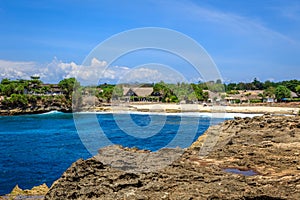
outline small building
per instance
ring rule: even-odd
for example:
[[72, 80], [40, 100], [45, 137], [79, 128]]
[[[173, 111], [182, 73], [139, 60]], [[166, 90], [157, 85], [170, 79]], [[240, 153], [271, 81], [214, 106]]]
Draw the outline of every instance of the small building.
[[291, 98], [298, 98], [298, 95], [294, 92], [291, 91]]
[[227, 93], [221, 92], [213, 92], [209, 90], [203, 90], [203, 92], [207, 92], [209, 97], [208, 100], [209, 104], [210, 103], [216, 102], [214, 103], [220, 104], [222, 101], [223, 99], [223, 95], [225, 98], [226, 94]]
[[262, 94], [263, 94], [263, 90], [239, 90], [237, 92], [239, 93], [235, 94], [227, 94], [225, 98], [225, 99], [229, 104], [238, 103], [242, 103], [259, 102], [263, 100], [261, 93]]
[[228, 97], [225, 97], [225, 99], [229, 104], [233, 104], [238, 103], [242, 100], [241, 99], [240, 97], [235, 95], [232, 95]]
[[129, 101], [131, 97], [135, 97], [134, 100], [139, 101], [147, 101], [147, 97], [151, 96], [153, 92], [153, 88], [151, 87], [123, 87], [123, 95], [127, 101]]
[[268, 103], [274, 103], [276, 101], [274, 100], [276, 99], [272, 98], [269, 97], [265, 99], [265, 102]]
[[51, 95], [55, 96], [56, 95], [60, 95], [64, 94], [64, 92], [62, 88], [57, 84], [42, 84], [40, 85], [41, 89], [43, 87], [47, 87], [50, 89], [44, 93], [46, 94], [44, 95]]

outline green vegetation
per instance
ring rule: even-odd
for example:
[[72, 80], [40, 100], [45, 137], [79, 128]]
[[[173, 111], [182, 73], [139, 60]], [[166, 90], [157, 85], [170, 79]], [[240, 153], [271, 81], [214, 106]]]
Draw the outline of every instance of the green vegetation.
[[295, 92], [296, 92], [296, 88], [299, 84], [300, 86], [300, 81], [298, 80], [293, 80], [278, 82], [272, 82], [268, 80], [264, 82], [260, 82], [255, 77], [253, 81], [248, 83], [246, 82], [233, 83], [225, 84], [224, 85], [226, 92], [233, 90], [265, 90], [271, 87], [274, 88], [276, 88], [281, 85], [287, 87], [290, 91]]
[[[30, 80], [18, 80], [2, 79], [0, 86], [0, 96], [2, 96], [1, 108], [6, 109], [11, 109], [18, 108], [22, 109], [33, 108], [39, 105], [50, 105], [57, 106], [66, 105], [67, 107], [71, 107], [73, 101], [71, 100], [73, 89], [80, 86], [79, 82], [76, 81], [75, 78], [64, 79], [53, 89], [54, 85], [45, 84], [36, 76], [32, 76]], [[58, 93], [52, 92], [56, 89]]]
[[264, 90], [264, 94], [266, 97], [273, 98], [275, 97], [275, 94], [276, 88], [272, 86], [268, 87], [268, 88]]
[[5, 97], [3, 101], [2, 100], [2, 105], [3, 105], [9, 108], [25, 108], [28, 104], [28, 99], [26, 95], [18, 94], [12, 94], [10, 98]]
[[276, 89], [275, 91], [275, 95], [276, 99], [279, 99], [277, 100], [281, 101], [285, 98], [290, 98], [291, 96], [291, 91], [286, 87], [282, 85], [279, 85]]
[[232, 95], [240, 94], [238, 90], [229, 90], [231, 91], [226, 91], [227, 94]]
[[80, 86], [80, 83], [74, 78], [69, 78], [61, 80], [58, 84], [59, 87], [63, 89], [65, 96], [66, 94], [67, 99], [70, 99], [72, 95], [73, 91], [73, 90], [77, 90]]
[[177, 103], [184, 100], [187, 101], [207, 101], [208, 97], [208, 92], [203, 92], [203, 86], [202, 88], [200, 84], [176, 83], [178, 84], [168, 84], [161, 81], [161, 82], [154, 84], [153, 89], [154, 89], [154, 93], [160, 94], [162, 102], [173, 102]]
[[[262, 101], [267, 98], [276, 98], [280, 102], [283, 98], [287, 98], [292, 97], [287, 93], [291, 93], [287, 91], [293, 91], [300, 96], [300, 81], [296, 80], [285, 81], [279, 82], [275, 82], [269, 81], [261, 82], [255, 78], [251, 83], [244, 82], [224, 84], [219, 80], [206, 82], [192, 83], [191, 84], [185, 83], [181, 83], [173, 84], [161, 82], [153, 84], [145, 84], [140, 87], [153, 87], [153, 94], [157, 94], [155, 98], [157, 98], [162, 102], [172, 102], [177, 103], [184, 100], [188, 102], [199, 101], [201, 102], [204, 101], [206, 102], [209, 98], [208, 90], [215, 93], [220, 93], [219, 98], [223, 100], [227, 97], [231, 95], [236, 95], [240, 94], [240, 91], [261, 90], [263, 91], [262, 94], [259, 94], [257, 99], [252, 99], [248, 101], [251, 103], [257, 103]], [[115, 87], [115, 85], [104, 84], [97, 87], [103, 90], [97, 95], [102, 101], [109, 102], [113, 99], [122, 96], [122, 86]], [[248, 92], [244, 97], [250, 97], [252, 93]], [[139, 98], [135, 97], [131, 97], [131, 100], [139, 100]], [[240, 100], [234, 100], [234, 102], [240, 102]], [[214, 99], [218, 99], [217, 97], [210, 97]], [[149, 97], [149, 99], [154, 99], [154, 97]], [[220, 94], [226, 91], [226, 94]]]
[[251, 98], [250, 103], [262, 103], [262, 100], [258, 99], [252, 99]]
[[101, 89], [101, 90], [96, 96], [103, 101], [107, 102], [108, 104], [111, 100], [112, 99], [117, 99], [123, 95], [123, 89], [121, 85], [116, 85], [106, 84], [102, 84], [104, 85], [100, 85], [97, 87]]
[[296, 93], [300, 98], [300, 85], [297, 85], [295, 88]]
[[[233, 103], [247, 102], [254, 103], [259, 103], [264, 101], [268, 98], [277, 99], [277, 101], [299, 101], [299, 98], [292, 97], [291, 92], [295, 93], [300, 97], [300, 81], [296, 80], [277, 82], [266, 81], [262, 82], [255, 78], [251, 83], [244, 82], [224, 84], [221, 80], [193, 83], [175, 83], [177, 84], [166, 83], [162, 81], [157, 83], [139, 85], [139, 87], [149, 87], [153, 88], [153, 93], [142, 97], [137, 96], [123, 97], [123, 86], [130, 87], [129, 85], [123, 84], [119, 85], [109, 84], [103, 84], [96, 86], [81, 86], [79, 82], [74, 78], [69, 78], [61, 80], [58, 84], [44, 84], [38, 76], [32, 76], [30, 80], [18, 80], [2, 79], [0, 85], [1, 107], [5, 109], [21, 108], [25, 109], [43, 105], [57, 105], [55, 106], [65, 105], [70, 108], [72, 104], [79, 109], [83, 102], [83, 95], [90, 96], [96, 96], [100, 102], [105, 102], [109, 103], [113, 100], [122, 100], [141, 101], [170, 102], [177, 103], [184, 101], [189, 103], [198, 102], [207, 102], [209, 98], [213, 101], [223, 101], [228, 100], [227, 97], [233, 97], [229, 100]], [[259, 94], [256, 93], [255, 90], [259, 90]], [[212, 94], [211, 98], [208, 94]]]

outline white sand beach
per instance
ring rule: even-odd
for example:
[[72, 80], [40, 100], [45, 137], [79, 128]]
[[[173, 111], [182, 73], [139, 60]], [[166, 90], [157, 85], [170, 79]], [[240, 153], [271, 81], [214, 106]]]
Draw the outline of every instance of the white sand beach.
[[127, 111], [150, 112], [174, 113], [189, 112], [213, 113], [237, 113], [258, 114], [266, 114], [264, 113], [277, 114], [296, 115], [299, 113], [300, 109], [299, 107], [282, 107], [260, 106], [206, 106], [195, 104], [178, 104], [156, 103], [151, 104], [122, 104], [107, 106], [94, 107], [92, 110], [97, 112], [101, 111], [112, 112]]

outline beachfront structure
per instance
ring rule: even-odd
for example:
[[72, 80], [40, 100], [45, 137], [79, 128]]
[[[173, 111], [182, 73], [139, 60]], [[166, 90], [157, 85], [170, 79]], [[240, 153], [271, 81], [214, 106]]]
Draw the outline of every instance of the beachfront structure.
[[291, 98], [298, 98], [298, 96], [295, 92], [291, 91]]
[[223, 101], [223, 97], [225, 97], [226, 93], [224, 92], [215, 92], [208, 90], [203, 90], [203, 92], [207, 92], [209, 97], [207, 101], [207, 102], [212, 103], [216, 103], [218, 104], [222, 102]]
[[123, 87], [123, 96], [125, 97], [125, 101], [131, 101], [129, 100], [136, 101], [149, 101], [147, 100], [152, 99], [151, 96], [153, 96], [153, 87]]
[[28, 89], [26, 88], [24, 89], [23, 94], [36, 95], [40, 96], [41, 95], [52, 96], [59, 95], [63, 95], [64, 93], [63, 89], [57, 84], [30, 84]]
[[231, 104], [238, 103], [248, 103], [258, 101], [263, 101], [263, 90], [237, 90], [236, 94], [226, 94], [226, 95], [225, 99], [227, 103]]
[[53, 95], [51, 96], [59, 95], [63, 95], [64, 93], [64, 92], [61, 87], [57, 84], [41, 84], [40, 87], [47, 87], [50, 89], [44, 93], [46, 94], [44, 95]]

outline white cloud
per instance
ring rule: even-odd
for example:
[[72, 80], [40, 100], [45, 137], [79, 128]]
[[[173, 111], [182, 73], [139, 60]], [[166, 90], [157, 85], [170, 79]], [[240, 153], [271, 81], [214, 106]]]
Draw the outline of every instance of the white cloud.
[[182, 77], [171, 70], [167, 70], [162, 67], [151, 68], [151, 66], [146, 66], [132, 69], [125, 66], [117, 66], [107, 67], [107, 62], [93, 58], [89, 66], [85, 66], [71, 62], [64, 62], [55, 58], [49, 63], [43, 64], [35, 62], [23, 62], [0, 60], [0, 79], [6, 78], [13, 79], [29, 79], [31, 75], [36, 75], [40, 76], [42, 81], [46, 83], [56, 83], [65, 78], [76, 77], [83, 85], [94, 85], [105, 82], [158, 82], [162, 80], [169, 82], [174, 82], [183, 81]]
[[[29, 79], [31, 75], [36, 75], [40, 76], [42, 81], [46, 82], [53, 83], [57, 82], [65, 78], [74, 77], [78, 78], [78, 80], [85, 82], [89, 82], [92, 80], [97, 80], [100, 78], [108, 79], [112, 79], [116, 78], [116, 70], [120, 67], [113, 67], [112, 69], [104, 70], [107, 64], [106, 61], [100, 61], [96, 59], [93, 59], [90, 66], [84, 66], [77, 64], [74, 62], [63, 62], [55, 58], [49, 63], [43, 64], [35, 62], [20, 62], [12, 61], [0, 60], [0, 78], [21, 79]], [[124, 66], [123, 70], [126, 69]]]
[[93, 58], [91, 62], [91, 66], [94, 67], [99, 67], [103, 68], [107, 66], [107, 62], [105, 61], [99, 61], [98, 59], [94, 58]]
[[36, 73], [37, 72], [35, 68], [35, 66], [38, 64], [34, 62], [16, 62], [12, 61], [0, 60], [0, 78], [20, 79], [26, 79], [30, 78], [30, 75], [32, 75]]

